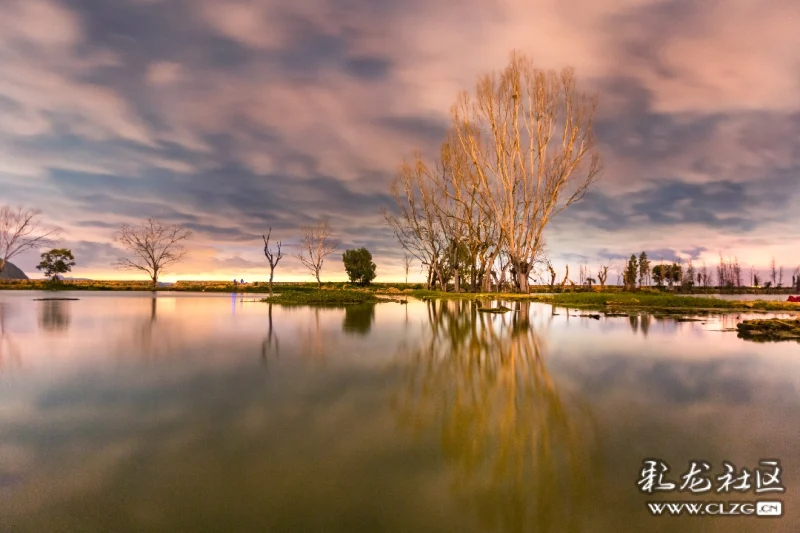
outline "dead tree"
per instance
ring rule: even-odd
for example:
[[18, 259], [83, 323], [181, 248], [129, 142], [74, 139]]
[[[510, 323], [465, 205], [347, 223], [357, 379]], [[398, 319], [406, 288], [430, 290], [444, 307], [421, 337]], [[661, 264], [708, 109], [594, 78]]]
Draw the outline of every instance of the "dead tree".
[[132, 258], [120, 258], [115, 266], [120, 270], [139, 271], [145, 272], [152, 281], [154, 291], [157, 287], [159, 276], [165, 272], [168, 266], [181, 262], [185, 259], [187, 252], [183, 242], [191, 236], [192, 232], [179, 225], [168, 225], [150, 217], [146, 222], [139, 226], [123, 225], [115, 236], [115, 240], [131, 254]]
[[272, 252], [269, 246], [269, 241], [271, 234], [271, 227], [269, 227], [267, 235], [262, 235], [264, 243], [264, 253], [270, 266], [269, 293], [271, 298], [273, 295], [273, 285], [274, 271], [282, 257], [281, 248], [281, 241], [277, 241], [277, 253]]
[[21, 253], [47, 245], [57, 230], [44, 230], [40, 228], [41, 222], [41, 211], [19, 207], [15, 208], [5, 205], [0, 208], [0, 274], [4, 271], [6, 264], [14, 257]]
[[306, 226], [302, 228], [303, 235], [302, 248], [297, 257], [306, 268], [310, 270], [317, 280], [318, 288], [321, 289], [320, 273], [323, 266], [324, 260], [327, 256], [335, 252], [338, 248], [338, 243], [331, 238], [332, 231], [327, 220], [322, 220], [311, 226]]
[[557, 274], [556, 271], [549, 260], [547, 260], [546, 266], [549, 272], [550, 276], [550, 283], [549, 281], [550, 292], [554, 292], [554, 289], [557, 278]]
[[417, 153], [412, 163], [404, 162], [400, 167], [397, 175], [391, 186], [390, 191], [397, 204], [399, 215], [393, 215], [387, 209], [383, 209], [383, 215], [403, 248], [413, 257], [429, 267], [428, 290], [438, 281], [442, 290], [446, 290], [446, 284], [442, 269], [443, 257], [446, 245], [436, 208], [443, 198], [443, 193], [435, 184], [429, 169]]
[[561, 292], [563, 292], [567, 282], [570, 281], [569, 278], [569, 267], [570, 266], [566, 265], [566, 269], [565, 276], [561, 283]]
[[609, 265], [601, 265], [597, 275], [600, 283], [601, 289], [605, 287], [606, 279], [607, 281], [608, 275]]

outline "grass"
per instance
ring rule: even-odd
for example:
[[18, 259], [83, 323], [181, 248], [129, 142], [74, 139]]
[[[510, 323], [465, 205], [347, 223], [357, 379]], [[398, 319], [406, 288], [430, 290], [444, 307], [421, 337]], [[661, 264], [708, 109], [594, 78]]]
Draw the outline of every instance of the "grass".
[[40, 279], [29, 280], [0, 280], [0, 290], [55, 290], [86, 291], [90, 290], [101, 291], [148, 291], [152, 290], [152, 283], [149, 281], [121, 281], [109, 280], [105, 281], [85, 280], [73, 280], [54, 282], [50, 280]]
[[377, 297], [373, 292], [348, 290], [316, 290], [312, 291], [288, 291], [261, 300], [262, 302], [286, 305], [340, 305], [370, 303], [377, 303], [391, 300]]

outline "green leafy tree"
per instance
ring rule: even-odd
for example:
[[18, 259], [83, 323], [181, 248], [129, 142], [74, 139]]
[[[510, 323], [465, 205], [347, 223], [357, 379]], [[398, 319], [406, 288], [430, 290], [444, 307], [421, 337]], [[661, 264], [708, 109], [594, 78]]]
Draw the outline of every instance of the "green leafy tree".
[[636, 282], [639, 270], [636, 254], [632, 254], [627, 264], [626, 268], [624, 272], [623, 279], [625, 286], [626, 290], [632, 290], [636, 288]]
[[52, 249], [49, 251], [41, 254], [41, 261], [36, 268], [43, 271], [46, 276], [51, 278], [53, 281], [57, 281], [59, 274], [64, 274], [71, 271], [71, 268], [76, 265], [72, 252], [68, 249]]
[[367, 249], [363, 248], [346, 250], [342, 256], [344, 266], [351, 283], [356, 283], [362, 285], [368, 285], [376, 276], [376, 265], [372, 261], [372, 255]]
[[671, 288], [674, 284], [680, 284], [683, 276], [682, 273], [682, 266], [674, 262], [669, 268], [669, 277], [668, 281]]
[[660, 289], [662, 287], [666, 277], [666, 265], [657, 265], [652, 267], [652, 279]]
[[650, 262], [645, 251], [642, 251], [639, 257], [639, 261], [638, 265], [639, 269], [639, 282], [640, 286], [649, 285], [650, 275]]

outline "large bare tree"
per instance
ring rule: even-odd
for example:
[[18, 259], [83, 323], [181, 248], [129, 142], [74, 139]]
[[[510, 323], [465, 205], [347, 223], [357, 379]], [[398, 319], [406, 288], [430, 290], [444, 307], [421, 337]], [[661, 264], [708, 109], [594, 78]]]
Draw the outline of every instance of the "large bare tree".
[[43, 229], [41, 222], [41, 214], [39, 210], [25, 208], [21, 206], [14, 208], [4, 204], [0, 209], [0, 274], [4, 271], [6, 264], [14, 257], [24, 252], [50, 244], [51, 238], [57, 233], [58, 229]]
[[526, 55], [514, 52], [507, 67], [500, 73], [487, 74], [479, 78], [474, 97], [463, 91], [452, 110], [454, 128], [460, 145], [473, 164], [484, 211], [498, 224], [503, 237], [503, 245], [513, 264], [521, 291], [529, 292], [528, 278], [542, 242], [543, 230], [558, 213], [582, 197], [601, 172], [601, 159], [596, 151], [592, 130], [596, 99], [578, 91], [573, 70], [567, 68], [559, 72], [539, 70]]
[[297, 257], [306, 268], [308, 268], [315, 277], [318, 283], [318, 288], [321, 288], [320, 273], [326, 257], [338, 250], [339, 245], [337, 241], [332, 238], [332, 230], [327, 220], [324, 219], [312, 225], [302, 227], [303, 238], [300, 251], [297, 253]]
[[277, 251], [274, 252], [270, 249], [269, 242], [271, 234], [271, 227], [269, 227], [267, 235], [262, 235], [264, 243], [264, 253], [270, 266], [269, 293], [271, 298], [273, 295], [273, 285], [274, 271], [278, 264], [278, 263], [283, 256], [281, 251], [282, 241], [277, 241]]
[[115, 235], [114, 239], [130, 253], [131, 258], [121, 258], [116, 265], [118, 269], [144, 272], [151, 278], [154, 290], [157, 286], [159, 276], [165, 272], [167, 267], [178, 263], [184, 260], [187, 254], [184, 242], [191, 236], [192, 232], [180, 225], [170, 225], [149, 217], [146, 222], [136, 226], [124, 224]]

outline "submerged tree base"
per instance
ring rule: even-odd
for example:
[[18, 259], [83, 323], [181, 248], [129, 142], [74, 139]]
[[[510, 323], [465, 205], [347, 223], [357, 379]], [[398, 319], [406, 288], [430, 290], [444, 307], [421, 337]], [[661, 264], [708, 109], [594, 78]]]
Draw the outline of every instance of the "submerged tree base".
[[790, 320], [773, 318], [775, 319], [766, 319], [746, 320], [737, 324], [738, 336], [740, 338], [760, 342], [770, 342], [790, 340], [794, 340], [800, 343], [800, 319]]

